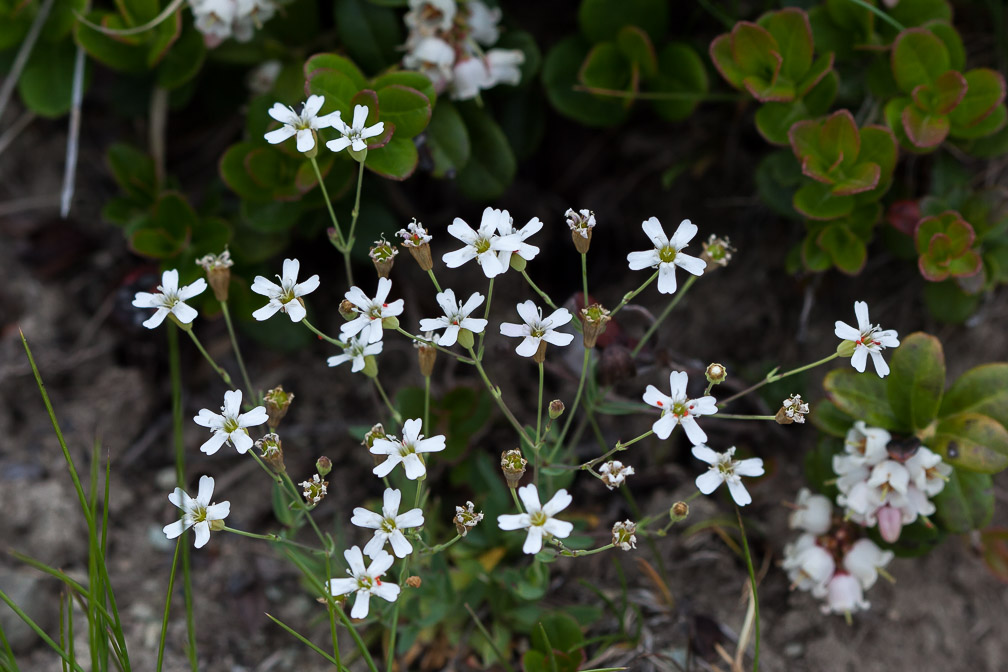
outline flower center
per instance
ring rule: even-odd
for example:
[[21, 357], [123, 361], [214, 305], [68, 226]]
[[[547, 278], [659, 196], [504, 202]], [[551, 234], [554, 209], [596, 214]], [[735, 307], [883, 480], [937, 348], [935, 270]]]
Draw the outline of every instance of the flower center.
[[479, 238], [473, 243], [476, 249], [478, 254], [482, 254], [489, 251], [491, 248], [491, 244], [489, 240], [485, 238]]
[[662, 262], [667, 263], [672, 263], [677, 255], [677, 250], [670, 246], [665, 246], [659, 250], [659, 257]]
[[689, 416], [689, 410], [686, 404], [680, 401], [673, 402], [672, 408], [668, 411], [677, 417], [681, 418]]
[[381, 531], [390, 534], [397, 529], [395, 521], [393, 518], [384, 518], [380, 526]]
[[223, 431], [229, 434], [239, 429], [239, 424], [236, 418], [226, 417], [223, 426]]
[[190, 515], [194, 524], [205, 521], [207, 516], [207, 508], [200, 504], [194, 502], [194, 507], [190, 513]]
[[538, 511], [530, 514], [530, 521], [533, 526], [543, 526], [547, 522], [548, 518], [546, 514], [542, 511]]
[[370, 591], [373, 586], [373, 581], [371, 577], [365, 574], [360, 576], [356, 577], [358, 585], [358, 590], [365, 590]]
[[413, 445], [405, 442], [400, 444], [399, 452], [400, 456], [405, 457], [411, 454], [415, 454], [415, 449]]
[[541, 338], [545, 335], [546, 330], [540, 327], [530, 327], [530, 335], [535, 338]]

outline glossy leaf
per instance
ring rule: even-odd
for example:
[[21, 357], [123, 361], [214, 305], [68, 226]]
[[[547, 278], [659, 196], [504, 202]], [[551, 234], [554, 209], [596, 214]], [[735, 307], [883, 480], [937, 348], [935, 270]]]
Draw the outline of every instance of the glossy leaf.
[[831, 191], [831, 185], [813, 181], [807, 183], [796, 192], [793, 199], [793, 207], [800, 213], [812, 219], [823, 220], [833, 220], [848, 214], [854, 209], [854, 201], [852, 196], [836, 196]]
[[928, 426], [937, 415], [945, 384], [945, 363], [943, 350], [939, 340], [928, 334], [917, 332], [903, 339], [890, 358], [890, 374], [886, 380], [887, 395], [892, 409], [902, 426], [907, 426], [916, 432]]
[[360, 64], [367, 72], [375, 73], [397, 62], [401, 57], [397, 47], [403, 42], [402, 33], [402, 21], [397, 12], [389, 8], [378, 6], [366, 0], [334, 0], [334, 15], [339, 19], [334, 23], [341, 42], [354, 62]]
[[655, 99], [651, 101], [652, 107], [663, 118], [669, 121], [680, 121], [690, 116], [699, 104], [709, 88], [709, 82], [703, 62], [698, 53], [689, 44], [678, 42], [670, 42], [661, 49], [658, 58], [658, 73], [647, 85], [649, 90], [655, 93], [660, 93], [694, 95], [692, 99]]
[[793, 82], [798, 82], [811, 67], [813, 58], [813, 37], [807, 14], [803, 10], [792, 7], [769, 13], [760, 18], [758, 23], [768, 31], [776, 41], [782, 60], [780, 75]]
[[850, 368], [833, 370], [826, 376], [823, 385], [829, 399], [839, 409], [856, 419], [862, 419], [870, 426], [880, 427], [892, 431], [907, 431], [909, 426], [901, 422], [890, 405], [884, 380], [870, 373], [860, 374]]
[[159, 64], [157, 70], [157, 78], [158, 86], [168, 90], [176, 89], [182, 86], [194, 78], [202, 66], [206, 55], [206, 49], [203, 35], [192, 24], [187, 24], [182, 31], [178, 39]]
[[500, 196], [513, 180], [516, 169], [516, 162], [505, 137], [499, 126], [488, 114], [473, 103], [468, 103], [457, 106], [466, 125], [472, 148], [471, 157], [462, 171], [458, 174], [457, 183], [465, 195], [472, 199], [487, 200]]
[[429, 99], [418, 90], [398, 84], [383, 87], [377, 91], [381, 121], [394, 123], [395, 127], [395, 136], [400, 138], [411, 139], [426, 129], [431, 117], [431, 107]]
[[941, 417], [966, 412], [986, 414], [1008, 428], [1008, 363], [999, 362], [986, 364], [971, 369], [958, 378], [945, 394], [940, 411]]
[[964, 534], [984, 527], [990, 523], [994, 510], [993, 483], [989, 474], [953, 469], [943, 489], [932, 500], [936, 507], [935, 522], [945, 531], [957, 534]]
[[358, 67], [350, 60], [342, 56], [331, 53], [323, 53], [310, 56], [304, 64], [305, 80], [312, 80], [320, 71], [333, 71], [338, 72], [349, 78], [355, 91], [367, 88], [367, 81]]
[[[953, 125], [950, 132], [951, 137], [962, 140], [974, 140], [984, 138], [983, 142], [970, 143], [967, 147], [967, 151], [972, 155], [980, 158], [998, 156], [1008, 151], [1006, 139], [1002, 133], [1008, 120], [1008, 110], [1003, 102], [976, 124], [966, 127], [957, 127]], [[1000, 141], [992, 137], [997, 133]]]
[[816, 403], [809, 417], [813, 425], [825, 433], [838, 437], [845, 437], [847, 432], [853, 424], [852, 418], [841, 410], [829, 400], [823, 399]]
[[404, 137], [398, 137], [393, 134], [391, 140], [381, 148], [369, 149], [365, 164], [365, 167], [386, 178], [397, 180], [404, 180], [410, 176], [416, 168], [419, 158], [416, 146], [412, 139]]
[[664, 0], [623, 0], [614, 3], [610, 0], [582, 0], [578, 12], [578, 18], [583, 34], [593, 43], [615, 39], [620, 30], [625, 26], [639, 26], [646, 31], [652, 43], [657, 43], [664, 38], [668, 27], [670, 4]]
[[374, 78], [369, 85], [376, 91], [391, 85], [399, 85], [411, 88], [419, 91], [427, 97], [429, 102], [432, 107], [437, 103], [437, 96], [432, 82], [427, 76], [419, 72], [403, 70], [389, 72]]
[[960, 128], [967, 128], [978, 124], [1004, 101], [1006, 89], [1004, 76], [993, 70], [985, 68], [978, 68], [965, 73], [967, 88], [965, 95], [959, 104], [950, 113], [950, 120], [953, 126]]
[[916, 87], [921, 84], [930, 85], [941, 75], [950, 69], [950, 60], [948, 52], [942, 41], [928, 30], [921, 28], [910, 28], [900, 33], [894, 42], [891, 57], [891, 63], [894, 77], [901, 91], [909, 94]]
[[620, 29], [616, 39], [616, 45], [626, 60], [639, 66], [642, 78], [653, 77], [658, 68], [656, 51], [646, 32], [641, 27], [629, 25]]
[[563, 115], [587, 126], [610, 126], [620, 123], [629, 113], [619, 98], [605, 98], [576, 90], [578, 74], [590, 47], [580, 37], [574, 36], [562, 40], [549, 51], [544, 62], [542, 76], [547, 96], [554, 108]]
[[842, 271], [850, 275], [855, 275], [861, 271], [866, 261], [867, 253], [865, 243], [846, 226], [838, 223], [834, 223], [825, 227], [818, 237], [816, 242], [829, 256], [832, 264]]
[[924, 112], [917, 105], [908, 105], [902, 110], [901, 121], [903, 130], [910, 142], [916, 147], [922, 149], [932, 149], [941, 144], [948, 135], [950, 128], [950, 122], [948, 117], [941, 114]]
[[583, 85], [592, 89], [599, 89], [615, 91], [628, 90], [633, 80], [632, 62], [628, 61], [617, 45], [612, 42], [603, 42], [594, 46], [588, 54], [578, 74], [578, 79]]
[[986, 415], [969, 412], [965, 412], [940, 418], [935, 435], [928, 443], [929, 448], [942, 455], [943, 459], [955, 467], [985, 473], [998, 473], [1008, 466], [1008, 431], [1000, 423]]
[[130, 197], [143, 202], [148, 201], [153, 202], [158, 190], [153, 159], [143, 152], [125, 143], [115, 143], [108, 148], [106, 155], [106, 162], [119, 188]]

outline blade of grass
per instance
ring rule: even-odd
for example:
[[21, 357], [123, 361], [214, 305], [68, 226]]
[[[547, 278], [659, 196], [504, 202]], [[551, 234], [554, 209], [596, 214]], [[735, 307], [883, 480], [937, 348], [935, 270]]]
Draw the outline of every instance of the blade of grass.
[[5, 665], [3, 669], [8, 670], [11, 672], [20, 672], [12, 649], [7, 639], [3, 629], [2, 624], [0, 624], [0, 646], [3, 646], [0, 650], [6, 660]]
[[0, 590], [0, 600], [7, 604], [10, 609], [55, 652], [77, 672], [84, 672], [82, 668], [70, 659], [65, 651], [43, 630], [15, 603], [9, 597], [4, 591]]
[[477, 627], [486, 639], [497, 657], [499, 662], [503, 665], [508, 672], [514, 672], [514, 668], [510, 664], [507, 658], [505, 657], [497, 646], [495, 641], [483, 624], [477, 615], [467, 602], [463, 605], [470, 615]]
[[314, 651], [323, 657], [339, 670], [346, 670], [346, 668], [336, 661], [333, 657], [302, 635], [269, 613], [264, 613], [267, 617], [297, 639]]

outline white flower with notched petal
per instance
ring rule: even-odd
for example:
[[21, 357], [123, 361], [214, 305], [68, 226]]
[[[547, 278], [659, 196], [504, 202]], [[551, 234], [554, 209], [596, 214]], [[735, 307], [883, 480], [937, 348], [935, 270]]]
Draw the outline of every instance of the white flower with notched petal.
[[198, 295], [207, 289], [207, 283], [203, 278], [180, 288], [178, 284], [178, 270], [172, 269], [163, 272], [161, 284], [157, 287], [158, 293], [137, 292], [131, 305], [140, 308], [155, 308], [156, 312], [142, 324], [152, 330], [162, 323], [166, 316], [171, 314], [182, 324], [190, 324], [198, 315], [196, 310], [185, 303], [185, 301]]
[[443, 451], [446, 447], [445, 436], [441, 435], [425, 438], [421, 435], [422, 419], [409, 419], [404, 423], [401, 440], [386, 438], [376, 438], [370, 450], [373, 455], [386, 455], [387, 459], [373, 469], [373, 473], [380, 477], [385, 477], [401, 462], [408, 479], [415, 480], [425, 476], [426, 468], [420, 454]]
[[525, 554], [536, 554], [541, 550], [544, 535], [549, 534], [559, 538], [567, 538], [574, 528], [572, 523], [555, 519], [555, 515], [569, 506], [572, 501], [571, 495], [564, 489], [559, 490], [545, 505], [541, 505], [537, 488], [533, 483], [517, 489], [517, 493], [527, 512], [519, 514], [502, 514], [498, 516], [498, 527], [503, 530], [528, 529], [527, 536], [522, 549]]
[[667, 439], [676, 425], [681, 425], [690, 441], [695, 445], [703, 444], [707, 440], [707, 436], [697, 423], [695, 417], [715, 414], [718, 410], [714, 396], [706, 396], [695, 399], [687, 399], [686, 390], [689, 376], [686, 372], [672, 371], [669, 378], [670, 386], [670, 395], [666, 395], [652, 385], [648, 385], [643, 396], [643, 401], [662, 410], [660, 418], [654, 422], [652, 428], [655, 434], [662, 440]]
[[356, 373], [365, 369], [365, 357], [377, 355], [382, 352], [383, 344], [380, 340], [374, 343], [368, 343], [368, 334], [363, 333], [353, 337], [339, 341], [345, 346], [342, 354], [332, 356], [327, 359], [328, 366], [335, 367], [347, 361], [352, 361], [352, 372]]
[[225, 391], [224, 404], [221, 409], [222, 413], [218, 414], [204, 408], [193, 419], [196, 424], [210, 429], [214, 434], [199, 449], [206, 454], [215, 454], [225, 442], [230, 442], [241, 455], [246, 452], [255, 444], [245, 428], [258, 426], [267, 422], [268, 416], [265, 406], [259, 406], [245, 413], [241, 413], [242, 390]]
[[851, 365], [859, 372], [864, 373], [868, 355], [871, 355], [876, 372], [881, 377], [887, 376], [890, 370], [881, 353], [886, 348], [899, 346], [898, 333], [894, 330], [883, 330], [879, 324], [874, 326], [870, 323], [867, 303], [862, 301], [856, 301], [854, 305], [857, 322], [857, 329], [839, 320], [835, 322], [835, 335], [839, 338], [853, 343], [854, 349], [851, 359]]
[[183, 512], [182, 518], [164, 527], [163, 531], [168, 539], [176, 539], [187, 529], [194, 528], [194, 546], [199, 549], [208, 542], [211, 530], [223, 529], [223, 522], [215, 524], [215, 521], [222, 521], [229, 515], [230, 507], [229, 501], [211, 504], [214, 486], [214, 478], [205, 475], [200, 478], [197, 497], [193, 499], [180, 488], [176, 487], [168, 496], [169, 501]]
[[736, 448], [731, 446], [725, 453], [719, 453], [704, 445], [697, 445], [692, 448], [692, 452], [695, 457], [711, 465], [707, 472], [696, 478], [696, 486], [705, 495], [711, 494], [721, 483], [726, 482], [732, 497], [738, 506], [744, 506], [752, 501], [751, 497], [741, 481], [741, 476], [752, 477], [764, 475], [763, 461], [759, 458], [751, 458], [740, 461], [733, 459]]
[[460, 330], [467, 330], [473, 333], [481, 333], [486, 327], [488, 322], [484, 319], [468, 317], [471, 313], [483, 303], [485, 297], [478, 292], [474, 292], [464, 304], [456, 300], [455, 295], [452, 289], [448, 289], [436, 295], [436, 299], [444, 312], [444, 317], [420, 319], [420, 327], [422, 331], [427, 332], [445, 329], [444, 333], [434, 341], [442, 347], [450, 347], [456, 343]]
[[369, 567], [365, 568], [364, 560], [361, 550], [357, 545], [343, 552], [349, 567], [347, 571], [349, 578], [341, 578], [331, 579], [329, 583], [330, 592], [334, 597], [356, 592], [356, 597], [350, 616], [356, 619], [364, 618], [368, 615], [370, 598], [372, 594], [393, 603], [400, 593], [400, 587], [396, 584], [381, 580], [381, 576], [390, 568], [394, 561], [393, 557], [385, 551], [379, 551], [373, 559]]
[[381, 135], [384, 131], [384, 122], [379, 122], [369, 127], [365, 127], [369, 111], [365, 105], [356, 105], [354, 109], [353, 123], [350, 127], [341, 119], [340, 112], [336, 111], [331, 125], [342, 133], [343, 137], [327, 142], [325, 146], [334, 152], [338, 152], [348, 147], [355, 152], [360, 152], [367, 149], [367, 139]]
[[569, 323], [572, 319], [571, 314], [564, 308], [559, 308], [544, 319], [541, 309], [536, 307], [532, 300], [527, 300], [517, 305], [517, 311], [525, 324], [509, 323], [501, 323], [500, 332], [503, 336], [524, 338], [516, 348], [516, 353], [524, 357], [533, 357], [545, 343], [561, 346], [568, 346], [574, 339], [572, 334], [558, 332], [554, 329]]
[[277, 276], [280, 281], [280, 286], [262, 276], [256, 276], [251, 287], [251, 291], [269, 298], [269, 303], [252, 314], [256, 320], [262, 321], [267, 319], [279, 311], [287, 314], [293, 322], [298, 322], [306, 318], [306, 309], [299, 298], [314, 291], [321, 285], [317, 273], [302, 283], [297, 283], [297, 278], [299, 271], [299, 261], [295, 259], [285, 259], [283, 263], [283, 276]]
[[[543, 224], [537, 217], [532, 219], [521, 229], [515, 229], [512, 219], [509, 215], [498, 219], [498, 231], [501, 236], [507, 236], [513, 234], [517, 234], [520, 244], [516, 251], [502, 251], [498, 253], [499, 260], [505, 268], [509, 267], [512, 254], [516, 254], [527, 262], [533, 260], [541, 248], [523, 242], [543, 228]], [[502, 212], [507, 214], [506, 210]]]
[[641, 270], [647, 268], [657, 268], [659, 272], [658, 281], [658, 289], [660, 293], [671, 294], [676, 291], [675, 267], [678, 266], [696, 276], [702, 275], [707, 265], [702, 259], [685, 254], [681, 251], [697, 233], [698, 228], [687, 219], [681, 222], [671, 239], [667, 238], [659, 221], [654, 216], [642, 223], [642, 228], [654, 245], [656, 249], [629, 253], [627, 257], [630, 270]]
[[279, 128], [265, 134], [264, 138], [271, 144], [278, 144], [296, 135], [296, 143], [298, 151], [304, 153], [312, 151], [316, 146], [316, 132], [321, 129], [330, 127], [338, 117], [338, 112], [322, 116], [317, 116], [324, 103], [324, 96], [311, 95], [303, 105], [301, 114], [296, 113], [293, 108], [276, 102], [267, 113], [274, 119], [284, 125]]
[[475, 231], [462, 219], [456, 217], [447, 229], [448, 233], [464, 243], [465, 247], [443, 255], [442, 259], [449, 268], [457, 268], [475, 257], [487, 278], [492, 278], [504, 272], [508, 268], [499, 261], [498, 254], [505, 251], [510, 252], [517, 251], [522, 244], [519, 234], [503, 236], [498, 235], [500, 222], [509, 220], [510, 216], [506, 210], [502, 211], [487, 207], [483, 213], [479, 230]]
[[356, 335], [367, 336], [367, 343], [373, 343], [380, 341], [383, 335], [382, 320], [391, 317], [395, 317], [402, 314], [405, 300], [401, 299], [388, 303], [387, 299], [392, 286], [391, 280], [387, 278], [379, 278], [376, 294], [374, 299], [369, 298], [359, 287], [353, 286], [345, 295], [346, 300], [353, 304], [357, 317], [341, 326], [341, 338], [345, 340]]
[[401, 500], [401, 490], [388, 488], [384, 491], [382, 512], [379, 514], [360, 507], [354, 508], [351, 523], [359, 527], [374, 530], [374, 537], [364, 546], [363, 553], [374, 559], [382, 551], [386, 542], [390, 543], [396, 557], [403, 558], [412, 553], [413, 547], [400, 530], [418, 527], [425, 524], [421, 508], [414, 508], [402, 514], [398, 513]]

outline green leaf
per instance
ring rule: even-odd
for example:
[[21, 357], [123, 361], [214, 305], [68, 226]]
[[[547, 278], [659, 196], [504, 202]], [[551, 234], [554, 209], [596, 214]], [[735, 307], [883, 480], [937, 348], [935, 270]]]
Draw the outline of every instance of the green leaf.
[[841, 109], [829, 116], [821, 123], [818, 140], [818, 156], [825, 158], [826, 163], [831, 164], [839, 161], [842, 166], [852, 166], [856, 163], [860, 150], [860, 138], [857, 125], [849, 110]]
[[937, 78], [934, 84], [934, 106], [933, 111], [939, 114], [947, 114], [963, 100], [968, 88], [968, 82], [962, 74], [953, 70], [949, 70]]
[[823, 384], [828, 397], [839, 409], [853, 418], [863, 420], [869, 425], [893, 431], [905, 431], [909, 429], [909, 425], [901, 422], [890, 405], [884, 380], [872, 374], [860, 374], [848, 368], [834, 370], [827, 374]]
[[908, 105], [902, 111], [901, 120], [903, 130], [910, 142], [915, 146], [921, 149], [932, 149], [941, 144], [948, 135], [950, 128], [949, 116], [925, 112], [915, 105]]
[[743, 80], [747, 74], [740, 64], [735, 61], [732, 45], [732, 37], [729, 32], [716, 37], [710, 44], [708, 50], [711, 60], [723, 78], [736, 88], [741, 89]]
[[254, 202], [266, 203], [271, 201], [273, 196], [272, 192], [263, 188], [260, 184], [253, 179], [246, 167], [246, 157], [259, 147], [251, 142], [239, 142], [227, 149], [219, 162], [219, 172], [226, 185], [244, 199]]
[[131, 26], [135, 26], [145, 24], [155, 18], [158, 14], [160, 9], [158, 0], [115, 0], [115, 4]]
[[859, 274], [865, 263], [867, 253], [865, 243], [846, 226], [838, 223], [828, 225], [820, 234], [817, 239], [817, 243], [829, 256], [833, 264], [840, 270], [851, 275]]
[[831, 185], [813, 181], [807, 183], [796, 192], [793, 199], [793, 207], [800, 213], [812, 219], [823, 220], [837, 219], [848, 214], [853, 210], [854, 204], [853, 198], [849, 196], [838, 196], [831, 193]]
[[62, 116], [70, 111], [76, 49], [71, 41], [65, 41], [58, 43], [39, 43], [35, 46], [18, 82], [18, 91], [25, 106], [40, 116], [51, 118]]
[[959, 104], [950, 113], [950, 121], [955, 128], [967, 128], [978, 124], [1004, 101], [1006, 89], [1004, 76], [993, 70], [985, 68], [977, 68], [964, 74], [967, 85], [967, 89], [965, 95]]
[[927, 443], [930, 448], [941, 455], [945, 461], [956, 467], [973, 471], [992, 474], [1002, 471], [1008, 464], [1008, 430], [995, 420], [986, 415], [970, 412], [964, 412], [940, 418], [934, 438]]
[[177, 89], [192, 79], [199, 71], [207, 54], [203, 35], [188, 21], [181, 34], [159, 65], [157, 71], [157, 82], [160, 87], [169, 90]]
[[[1008, 110], [1004, 104], [999, 104], [992, 112], [976, 124], [966, 127], [957, 127], [953, 125], [950, 132], [951, 137], [963, 140], [972, 140], [982, 138], [987, 138], [1004, 129], [1008, 118]], [[1006, 152], [1005, 143], [1003, 137], [999, 145], [993, 138], [980, 143], [969, 143], [967, 150], [971, 155], [981, 158], [1000, 155]]]
[[340, 73], [351, 81], [354, 92], [367, 88], [368, 84], [366, 79], [358, 67], [350, 60], [342, 56], [331, 53], [323, 53], [310, 56], [304, 64], [305, 79], [310, 81], [319, 73], [323, 71], [332, 71]]
[[616, 44], [626, 60], [638, 66], [642, 77], [647, 78], [651, 77], [656, 73], [658, 65], [654, 46], [643, 29], [630, 25], [622, 27], [617, 35]]
[[458, 109], [466, 125], [472, 148], [471, 157], [462, 171], [458, 174], [457, 183], [464, 194], [470, 198], [480, 200], [489, 200], [500, 196], [513, 180], [516, 169], [516, 164], [513, 154], [501, 129], [488, 114], [474, 103], [459, 104]]
[[153, 159], [143, 152], [123, 143], [116, 143], [110, 146], [106, 154], [106, 162], [119, 188], [129, 196], [142, 202], [153, 202], [158, 190]]
[[670, 5], [664, 0], [622, 0], [616, 3], [609, 0], [582, 0], [578, 13], [578, 19], [582, 31], [589, 41], [595, 43], [615, 39], [620, 30], [625, 26], [639, 26], [646, 31], [652, 43], [657, 43], [663, 40], [668, 28]]
[[463, 120], [453, 103], [449, 101], [441, 101], [435, 108], [426, 134], [427, 142], [434, 164], [433, 173], [435, 177], [446, 177], [453, 178], [468, 162], [471, 152], [469, 136]]
[[943, 489], [932, 500], [936, 507], [935, 520], [942, 530], [956, 534], [964, 534], [987, 526], [993, 516], [994, 508], [993, 483], [989, 474], [953, 469]]
[[911, 28], [899, 33], [893, 45], [891, 61], [894, 76], [898, 86], [904, 92], [910, 94], [917, 85], [933, 83], [942, 74], [950, 69], [950, 58], [944, 43], [930, 31], [922, 28]]
[[404, 70], [389, 72], [379, 76], [372, 80], [370, 84], [371, 88], [377, 91], [386, 86], [395, 85], [402, 85], [419, 91], [427, 97], [432, 108], [437, 103], [437, 96], [432, 81], [425, 75], [418, 72]]
[[648, 82], [648, 89], [653, 92], [689, 96], [693, 94], [692, 98], [661, 100], [652, 100], [652, 106], [658, 115], [669, 121], [680, 121], [690, 116], [699, 104], [709, 88], [708, 77], [702, 60], [697, 52], [688, 44], [679, 42], [670, 42], [663, 47], [658, 57], [658, 71], [654, 79]]
[[770, 32], [777, 43], [782, 60], [780, 75], [791, 81], [797, 83], [811, 67], [813, 58], [813, 36], [808, 16], [803, 10], [796, 8], [786, 8], [779, 11], [769, 13], [760, 18], [758, 23]]
[[789, 132], [796, 123], [810, 120], [825, 113], [831, 105], [836, 95], [838, 79], [834, 72], [828, 72], [802, 97], [790, 102], [769, 102], [760, 106], [755, 115], [756, 128], [769, 143], [786, 146], [790, 143]]
[[879, 185], [882, 170], [878, 164], [868, 162], [859, 164], [850, 168], [844, 178], [836, 181], [832, 187], [832, 193], [839, 196], [851, 195], [870, 191]]
[[[583, 85], [592, 89], [598, 89], [614, 91], [630, 91], [636, 94], [635, 81], [632, 65], [625, 57], [617, 45], [611, 42], [603, 42], [594, 46], [588, 54], [578, 74], [578, 79]], [[632, 101], [632, 96], [628, 96], [625, 101]]]
[[[860, 135], [861, 141], [858, 162], [862, 164], [868, 162], [878, 164], [880, 168], [880, 187], [887, 183], [892, 176], [898, 157], [896, 140], [892, 132], [885, 127], [877, 125], [869, 125], [860, 129]], [[879, 193], [879, 197], [883, 194]]]
[[[135, 41], [130, 42], [113, 38], [87, 26], [82, 22], [77, 22], [74, 26], [75, 41], [93, 58], [111, 68], [122, 72], [141, 73], [147, 71], [146, 58], [147, 49]], [[128, 28], [119, 15], [108, 12], [92, 10], [84, 17], [90, 22], [107, 28], [118, 29]]]
[[394, 136], [399, 138], [410, 139], [422, 132], [427, 126], [431, 118], [431, 105], [429, 99], [418, 90], [398, 84], [382, 87], [377, 92], [381, 120], [395, 124]]
[[754, 23], [739, 21], [732, 30], [732, 52], [734, 60], [747, 75], [756, 75], [769, 85], [774, 84], [778, 77], [783, 60], [779, 46], [769, 31]]
[[944, 43], [949, 55], [950, 69], [954, 71], [962, 71], [965, 66], [965, 50], [960, 36], [953, 26], [946, 20], [931, 20], [920, 25], [933, 33]]
[[844, 437], [853, 424], [852, 418], [841, 410], [829, 400], [824, 399], [816, 403], [809, 417], [811, 421], [817, 428], [826, 433], [838, 437]]
[[192, 230], [198, 225], [198, 216], [182, 195], [175, 192], [164, 192], [155, 204], [147, 221], [132, 232], [129, 242], [131, 249], [138, 254], [145, 256], [164, 259], [173, 257], [183, 251], [189, 242]]
[[397, 12], [389, 8], [378, 6], [364, 0], [335, 0], [334, 11], [336, 30], [341, 42], [353, 60], [369, 72], [377, 72], [399, 61], [401, 57], [398, 48], [403, 41], [402, 34], [402, 22]]
[[343, 119], [352, 119], [352, 110], [351, 101], [364, 87], [358, 87], [353, 78], [339, 70], [315, 69], [307, 82], [308, 91], [312, 94], [320, 95], [325, 97], [325, 106], [327, 110], [333, 107], [340, 111]]
[[305, 209], [300, 201], [272, 201], [264, 203], [253, 203], [244, 199], [241, 204], [240, 212], [242, 217], [242, 221], [257, 232], [276, 233], [286, 232], [294, 227]]
[[[835, 75], [832, 70], [834, 59], [834, 53], [829, 53], [819, 57], [802, 76], [797, 85], [798, 89], [796, 94], [800, 97], [804, 97], [823, 81], [827, 76], [831, 74]], [[836, 86], [833, 86], [833, 95], [835, 95]], [[827, 102], [822, 111], [825, 112], [825, 108], [829, 106]]]
[[406, 180], [414, 171], [418, 162], [418, 154], [416, 146], [412, 139], [394, 136], [383, 148], [369, 149], [365, 164], [366, 168], [386, 178], [397, 180]]
[[819, 245], [818, 240], [819, 235], [823, 230], [819, 228], [815, 228], [806, 234], [801, 245], [801, 259], [802, 263], [807, 270], [814, 272], [819, 272], [827, 270], [833, 266], [833, 261], [828, 252]]
[[620, 123], [629, 113], [622, 103], [622, 99], [596, 96], [574, 89], [581, 66], [587, 55], [590, 46], [576, 35], [560, 41], [547, 55], [544, 63], [542, 76], [547, 96], [551, 104], [563, 115], [587, 126], [611, 126]]
[[928, 282], [924, 288], [924, 296], [929, 312], [942, 321], [948, 323], [962, 323], [979, 308], [980, 295], [966, 295], [954, 280], [944, 282]]
[[1008, 430], [1008, 363], [999, 362], [986, 364], [970, 369], [954, 382], [944, 396], [939, 413], [943, 417], [966, 412], [983, 414], [992, 417]]
[[940, 341], [932, 335], [917, 332], [903, 339], [899, 347], [895, 350], [890, 363], [891, 372], [886, 381], [887, 394], [891, 408], [902, 426], [908, 426], [916, 432], [927, 427], [937, 415], [945, 384], [945, 364], [944, 355]]

